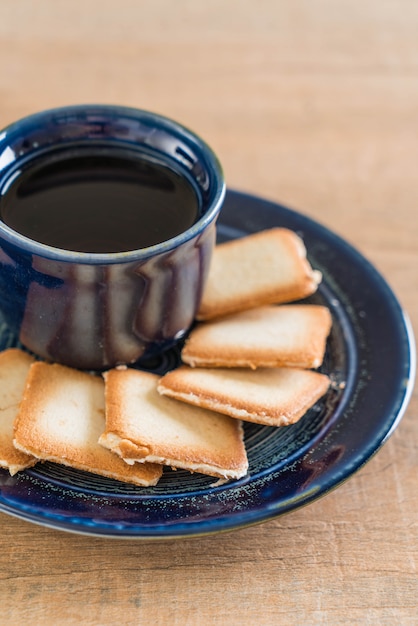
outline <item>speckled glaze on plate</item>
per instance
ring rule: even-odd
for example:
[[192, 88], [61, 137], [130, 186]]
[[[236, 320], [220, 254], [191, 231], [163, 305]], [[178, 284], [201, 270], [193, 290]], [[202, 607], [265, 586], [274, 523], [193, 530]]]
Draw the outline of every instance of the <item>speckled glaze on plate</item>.
[[[160, 539], [194, 536], [238, 529], [273, 518], [307, 504], [324, 495], [350, 477], [375, 454], [397, 426], [409, 401], [415, 377], [415, 352], [413, 336], [408, 321], [391, 289], [372, 265], [345, 241], [309, 218], [272, 202], [229, 190], [218, 224], [218, 240], [223, 241], [275, 226], [281, 226], [296, 230], [304, 239], [312, 265], [323, 272], [323, 281], [316, 295], [308, 300], [329, 306], [333, 316], [333, 325], [322, 370], [331, 376], [333, 383], [330, 392], [295, 425], [279, 429], [251, 424], [245, 424], [245, 437], [250, 467], [248, 477], [220, 486], [214, 486], [214, 479], [198, 474], [167, 470], [156, 487], [144, 489], [50, 463], [44, 463], [11, 477], [6, 470], [0, 470], [0, 511], [52, 528], [89, 535], [117, 538]], [[149, 370], [162, 374], [179, 363], [179, 350], [173, 349], [147, 365]], [[0, 349], [17, 344], [4, 322], [0, 327]]]

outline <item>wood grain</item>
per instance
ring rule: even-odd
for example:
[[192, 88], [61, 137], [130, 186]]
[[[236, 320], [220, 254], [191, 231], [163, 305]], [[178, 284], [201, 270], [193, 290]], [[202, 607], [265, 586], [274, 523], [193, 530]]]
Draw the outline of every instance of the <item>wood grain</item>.
[[[229, 186], [269, 198], [298, 209], [335, 230], [360, 249], [385, 275], [418, 329], [418, 180], [416, 171], [418, 160], [418, 5], [412, 1], [292, 0], [236, 0], [204, 2], [157, 0], [81, 1], [7, 0], [0, 5], [0, 127], [28, 113], [55, 106], [83, 102], [111, 102], [147, 108], [171, 116], [199, 132], [221, 156]], [[230, 534], [191, 540], [151, 543], [94, 539], [44, 528], [0, 514], [0, 623], [14, 626], [30, 621], [35, 624], [132, 625], [331, 624], [418, 624], [418, 400], [416, 391], [401, 425], [376, 457], [342, 487], [310, 506], [267, 523]]]

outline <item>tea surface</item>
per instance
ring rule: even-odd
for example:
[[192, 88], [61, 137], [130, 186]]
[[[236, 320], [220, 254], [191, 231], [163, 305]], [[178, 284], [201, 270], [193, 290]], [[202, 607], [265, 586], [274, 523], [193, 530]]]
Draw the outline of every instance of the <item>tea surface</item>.
[[6, 181], [0, 193], [0, 217], [9, 227], [34, 240], [61, 249], [92, 253], [123, 252], [142, 248], [163, 242], [188, 229], [199, 218], [199, 202], [192, 184], [180, 173], [139, 153], [128, 150], [112, 150], [101, 148], [80, 148], [34, 159], [24, 166], [11, 181]]

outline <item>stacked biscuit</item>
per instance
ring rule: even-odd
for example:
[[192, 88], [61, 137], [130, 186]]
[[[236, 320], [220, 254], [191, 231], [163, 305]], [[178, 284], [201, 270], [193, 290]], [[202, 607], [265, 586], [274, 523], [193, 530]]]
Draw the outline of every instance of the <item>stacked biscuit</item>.
[[182, 351], [183, 365], [162, 377], [129, 367], [115, 368], [99, 376], [58, 365], [35, 361], [23, 351], [11, 348], [0, 355], [0, 466], [7, 467], [12, 474], [41, 460], [49, 460], [143, 486], [157, 484], [164, 466], [198, 472], [224, 479], [240, 478], [248, 472], [248, 463], [243, 437], [242, 420], [279, 427], [294, 423], [328, 390], [329, 377], [313, 370], [321, 365], [331, 324], [329, 309], [318, 305], [288, 304], [314, 293], [321, 279], [321, 275], [310, 267], [302, 241], [291, 231], [276, 228], [217, 246], [214, 255], [196, 326], [191, 331]]

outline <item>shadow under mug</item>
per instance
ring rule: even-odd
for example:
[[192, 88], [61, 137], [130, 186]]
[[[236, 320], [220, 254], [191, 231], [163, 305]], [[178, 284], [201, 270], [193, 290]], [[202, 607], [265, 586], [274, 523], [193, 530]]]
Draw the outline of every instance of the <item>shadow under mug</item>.
[[216, 220], [225, 196], [225, 185], [221, 167], [212, 150], [196, 135], [174, 121], [146, 111], [116, 106], [89, 105], [66, 107], [38, 113], [18, 121], [0, 132], [0, 186], [23, 166], [30, 166], [31, 160], [59, 148], [61, 152], [79, 145], [104, 145], [126, 147], [137, 154], [138, 158], [150, 157], [188, 179], [195, 189], [201, 209], [197, 221], [185, 231], [164, 242], [134, 251], [107, 253], [78, 252], [51, 247], [24, 236], [0, 221], [0, 309], [10, 330], [23, 345], [40, 357], [81, 369], [100, 370], [149, 358], [167, 349], [187, 333], [195, 317], [207, 275], [215, 238]]

